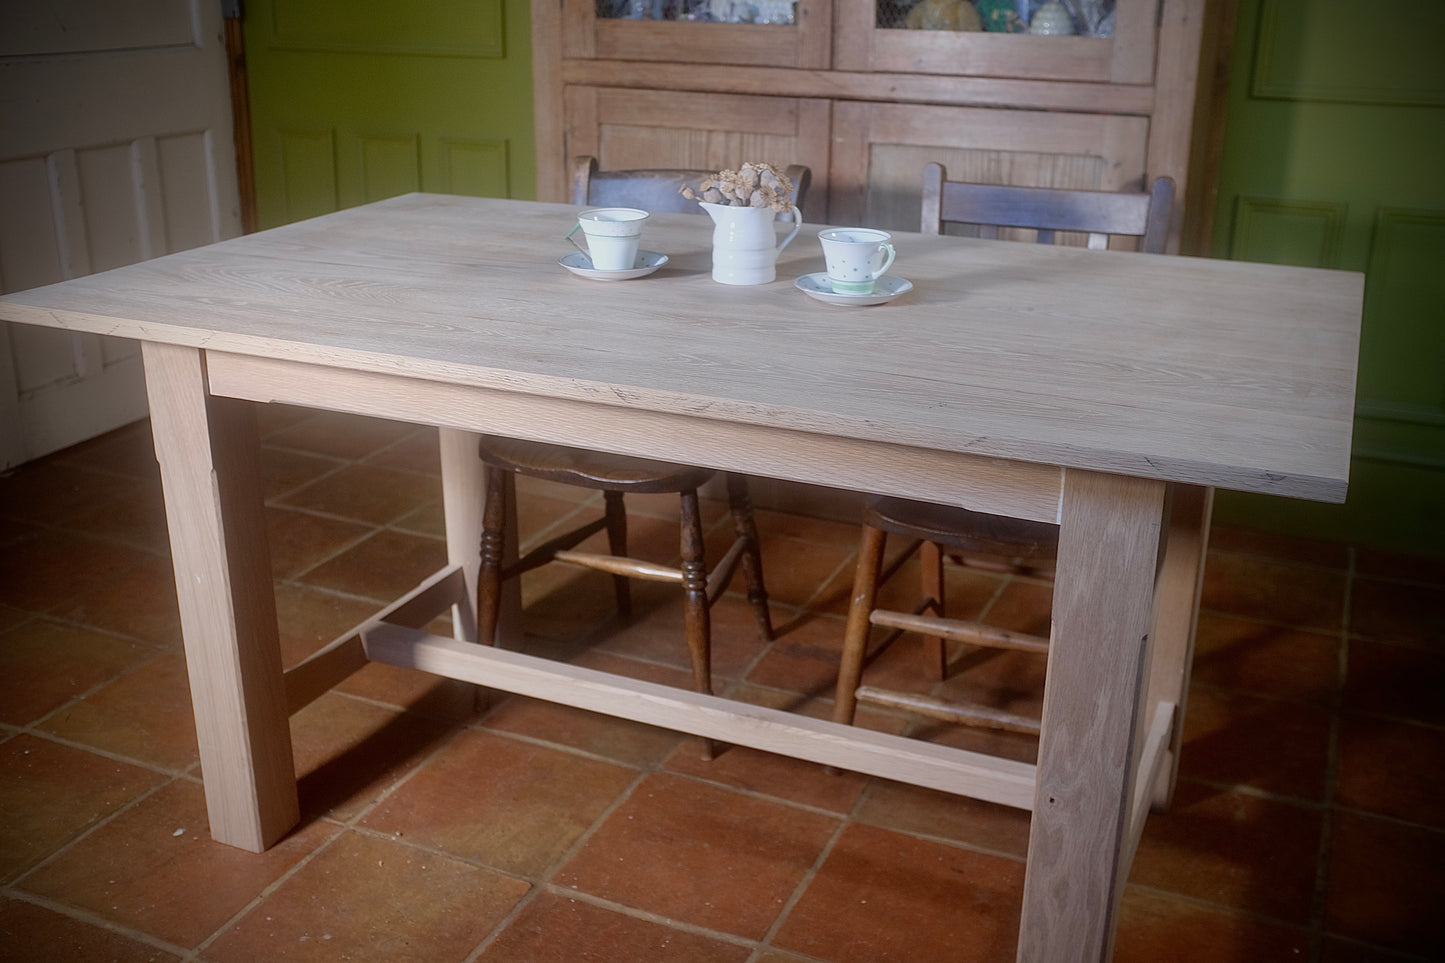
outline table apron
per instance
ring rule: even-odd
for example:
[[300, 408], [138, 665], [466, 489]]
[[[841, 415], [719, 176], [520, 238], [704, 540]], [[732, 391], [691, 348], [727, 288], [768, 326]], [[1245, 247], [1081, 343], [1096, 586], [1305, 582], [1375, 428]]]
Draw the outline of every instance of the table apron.
[[816, 433], [792, 428], [734, 422], [685, 413], [654, 411], [596, 402], [441, 382], [405, 375], [208, 351], [206, 363], [211, 394], [260, 402], [279, 402], [607, 451], [863, 492], [899, 496], [1057, 524], [1062, 497], [1063, 469], [1045, 465]]

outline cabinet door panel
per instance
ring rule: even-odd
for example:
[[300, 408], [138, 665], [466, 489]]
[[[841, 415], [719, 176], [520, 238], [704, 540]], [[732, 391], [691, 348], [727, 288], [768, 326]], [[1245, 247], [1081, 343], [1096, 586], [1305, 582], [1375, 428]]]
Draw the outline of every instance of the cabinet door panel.
[[830, 179], [832, 188], [830, 218], [834, 223], [863, 225], [892, 230], [919, 230], [923, 166], [931, 160], [945, 164], [950, 179], [1002, 184], [1104, 190], [1142, 189], [1148, 125], [1146, 118], [1047, 112], [841, 102], [834, 109], [835, 138]]
[[596, 156], [603, 169], [655, 168], [674, 167], [717, 170], [750, 162], [808, 165], [812, 170], [813, 179], [805, 216], [812, 220], [822, 217], [827, 186], [829, 101], [815, 99], [572, 86], [565, 89], [568, 154]]

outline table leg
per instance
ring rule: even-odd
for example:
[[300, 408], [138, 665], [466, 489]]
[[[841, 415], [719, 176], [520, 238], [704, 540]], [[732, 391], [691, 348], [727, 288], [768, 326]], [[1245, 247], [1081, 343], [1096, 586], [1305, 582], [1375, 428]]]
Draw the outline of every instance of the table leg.
[[1110, 957], [1116, 915], [1128, 867], [1122, 853], [1143, 729], [1143, 704], [1165, 488], [1163, 482], [1069, 470], [1065, 477], [1053, 612], [1052, 642], [1048, 659], [1036, 784], [1017, 959], [1021, 961], [1104, 961]]
[[202, 351], [180, 346], [145, 342], [143, 352], [155, 448], [161, 475], [210, 827], [215, 840], [258, 853], [273, 844], [299, 821], [299, 811], [258, 466], [258, 443], [253, 404], [209, 395]]
[[1177, 778], [1183, 727], [1212, 504], [1213, 488], [1173, 485], [1168, 503], [1166, 545], [1159, 573], [1147, 702], [1151, 714], [1162, 704], [1175, 705], [1168, 756], [1151, 790], [1152, 807], [1159, 810], [1169, 807]]
[[[447, 546], [449, 562], [462, 568], [466, 583], [467, 605], [453, 607], [454, 639], [472, 642], [478, 641], [476, 602], [486, 478], [485, 468], [478, 455], [478, 433], [440, 427], [439, 433]], [[513, 579], [504, 583], [496, 637], [504, 647], [516, 648], [520, 640], [521, 579]], [[516, 505], [513, 498], [509, 503], [504, 564], [515, 560], [517, 553]]]
[[453, 637], [460, 641], [476, 642], [478, 638], [476, 605], [485, 482], [485, 472], [478, 455], [478, 437], [477, 433], [442, 427], [439, 432], [446, 537], [449, 562], [462, 568], [466, 587], [464, 601], [453, 607]]

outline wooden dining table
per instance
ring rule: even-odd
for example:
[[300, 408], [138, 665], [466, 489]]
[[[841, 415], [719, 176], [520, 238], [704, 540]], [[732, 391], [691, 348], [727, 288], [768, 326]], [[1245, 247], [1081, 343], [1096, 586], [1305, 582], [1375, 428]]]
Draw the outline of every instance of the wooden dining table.
[[[1036, 962], [1108, 959], [1120, 895], [1148, 811], [1167, 807], [1175, 781], [1212, 493], [1215, 487], [1339, 503], [1347, 488], [1363, 279], [1354, 273], [898, 233], [893, 271], [914, 288], [876, 307], [837, 306], [806, 297], [793, 280], [823, 269], [820, 246], [808, 228], [781, 254], [774, 283], [728, 286], [710, 279], [712, 223], [694, 215], [653, 215], [641, 245], [670, 259], [651, 276], [623, 281], [586, 280], [560, 266], [577, 208], [547, 203], [411, 194], [0, 299], [0, 320], [140, 339], [164, 495], [210, 824], [214, 839], [259, 853], [290, 831], [300, 819], [288, 716], [373, 660], [1032, 811], [1017, 959]], [[476, 645], [475, 598], [483, 475], [476, 448], [479, 433], [494, 433], [969, 508], [1061, 525], [1038, 762], [1026, 764], [548, 661], [523, 652], [514, 604], [497, 646]], [[283, 671], [262, 503], [255, 404], [275, 402], [402, 420], [439, 428], [448, 564], [360, 626]], [[450, 611], [451, 637], [425, 629]]]

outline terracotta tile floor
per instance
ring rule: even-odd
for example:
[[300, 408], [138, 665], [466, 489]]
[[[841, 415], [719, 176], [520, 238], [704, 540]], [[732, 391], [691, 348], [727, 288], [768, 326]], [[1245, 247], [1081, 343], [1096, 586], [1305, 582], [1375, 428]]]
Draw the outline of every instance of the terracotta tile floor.
[[[1027, 835], [1027, 814], [736, 748], [706, 763], [691, 738], [511, 697], [477, 713], [466, 686], [373, 664], [294, 716], [304, 823], [266, 855], [247, 854], [209, 841], [158, 483], [143, 422], [0, 477], [0, 960], [754, 961], [1013, 960]], [[1127, 961], [1377, 961], [1445, 959], [1445, 698], [1445, 564], [1244, 531], [1213, 532], [1180, 781], [1172, 811], [1151, 816], [1124, 897], [1116, 958]], [[369, 614], [443, 561], [436, 448], [431, 433], [404, 425], [275, 407], [263, 410], [264, 465], [285, 659], [292, 663]], [[715, 613], [718, 685], [727, 695], [800, 711], [825, 712], [856, 535], [852, 525], [764, 511], [765, 560], [781, 636], [770, 646], [756, 641], [746, 602], [726, 597]], [[528, 626], [536, 651], [660, 682], [686, 681], [677, 602], [667, 590], [640, 588], [635, 621], [615, 625], [606, 578], [552, 567], [527, 584]], [[1012, 629], [1046, 626], [1047, 586], [963, 569], [952, 574], [958, 606]], [[1041, 666], [1030, 657], [959, 654], [947, 687], [1036, 711]], [[524, 489], [523, 527], [535, 534], [580, 506], [571, 491], [534, 484]], [[663, 557], [672, 553], [671, 502], [640, 499], [634, 540]], [[931, 729], [929, 736], [1030, 758], [1029, 741]], [[869, 670], [898, 684], [920, 686], [904, 642]], [[908, 721], [876, 714], [868, 724], [900, 731]]]

